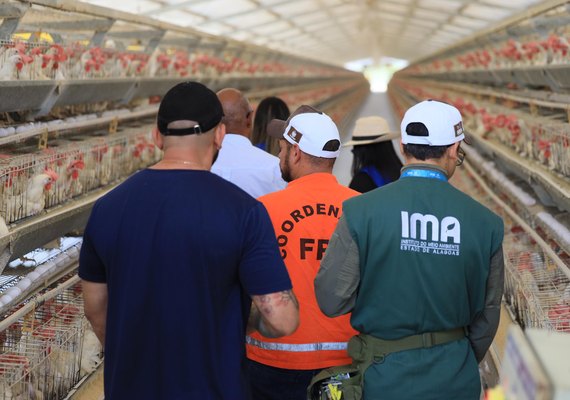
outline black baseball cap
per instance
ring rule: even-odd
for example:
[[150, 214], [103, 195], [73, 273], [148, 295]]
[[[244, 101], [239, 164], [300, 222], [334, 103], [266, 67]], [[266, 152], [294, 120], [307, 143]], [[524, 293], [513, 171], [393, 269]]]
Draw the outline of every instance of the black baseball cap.
[[[207, 132], [219, 124], [223, 116], [223, 108], [216, 94], [204, 85], [198, 82], [187, 81], [176, 85], [169, 90], [164, 96], [159, 107], [157, 119], [157, 124], [159, 132], [164, 135], [174, 135], [178, 136], [203, 133]], [[176, 121], [192, 121], [196, 123], [193, 127], [174, 129], [168, 127], [169, 124]]]

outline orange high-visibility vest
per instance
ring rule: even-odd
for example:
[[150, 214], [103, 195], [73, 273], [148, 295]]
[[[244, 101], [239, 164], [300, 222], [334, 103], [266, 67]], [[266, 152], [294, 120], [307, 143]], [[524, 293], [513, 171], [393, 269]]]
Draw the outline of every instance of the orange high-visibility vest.
[[296, 332], [289, 336], [276, 339], [268, 339], [256, 332], [246, 337], [247, 358], [260, 363], [279, 368], [299, 370], [317, 369], [352, 363], [346, 349], [348, 340], [358, 333], [350, 327], [350, 314], [335, 318], [329, 318], [320, 311], [314, 292], [314, 281], [329, 240], [341, 215], [343, 201], [360, 193], [339, 184], [333, 174], [323, 173], [315, 173], [293, 180], [284, 190], [266, 195], [259, 199], [266, 207], [273, 223], [281, 253], [291, 278], [293, 290], [300, 304], [300, 323]]

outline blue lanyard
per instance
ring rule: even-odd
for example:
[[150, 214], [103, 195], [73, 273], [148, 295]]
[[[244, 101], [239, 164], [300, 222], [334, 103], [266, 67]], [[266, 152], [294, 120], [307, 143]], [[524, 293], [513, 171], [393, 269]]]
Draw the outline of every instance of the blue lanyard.
[[362, 168], [360, 171], [366, 173], [373, 181], [377, 187], [381, 187], [382, 186], [386, 183], [384, 179], [378, 170], [374, 166], [370, 165]]
[[447, 182], [448, 179], [444, 173], [436, 170], [426, 169], [407, 169], [401, 174], [401, 178], [410, 177], [419, 177], [423, 178], [436, 179]]

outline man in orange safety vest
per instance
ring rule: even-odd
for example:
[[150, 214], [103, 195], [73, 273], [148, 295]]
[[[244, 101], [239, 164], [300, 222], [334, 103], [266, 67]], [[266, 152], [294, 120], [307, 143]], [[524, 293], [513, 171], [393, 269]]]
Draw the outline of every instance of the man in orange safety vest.
[[273, 119], [268, 127], [268, 134], [280, 139], [280, 166], [283, 178], [288, 182], [287, 188], [258, 198], [267, 208], [274, 227], [281, 254], [288, 270], [300, 307], [300, 325], [295, 333], [287, 337], [272, 339], [253, 333], [246, 337], [250, 381], [254, 400], [305, 399], [307, 387], [313, 377], [324, 368], [352, 363], [346, 351], [348, 339], [358, 333], [351, 328], [348, 315], [333, 319], [325, 316], [320, 310], [316, 301], [313, 283], [329, 240], [341, 215], [343, 201], [359, 193], [339, 184], [332, 173], [334, 163], [339, 153], [340, 139], [337, 127], [329, 116], [309, 106], [302, 106], [285, 121]]

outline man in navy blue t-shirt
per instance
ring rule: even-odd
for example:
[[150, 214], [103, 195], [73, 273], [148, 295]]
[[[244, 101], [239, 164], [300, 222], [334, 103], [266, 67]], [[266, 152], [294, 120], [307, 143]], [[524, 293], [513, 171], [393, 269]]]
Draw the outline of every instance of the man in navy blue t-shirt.
[[291, 334], [298, 326], [298, 304], [291, 290], [291, 283], [279, 252], [271, 222], [263, 205], [234, 185], [209, 172], [225, 134], [221, 104], [213, 92], [197, 82], [186, 82], [173, 87], [161, 101], [154, 136], [156, 145], [164, 151], [164, 159], [152, 167], [137, 173], [96, 202], [85, 231], [78, 273], [83, 280], [85, 312], [105, 350], [105, 400], [248, 399], [248, 389], [244, 373], [244, 337], [247, 331], [257, 330], [265, 336], [274, 337]]

